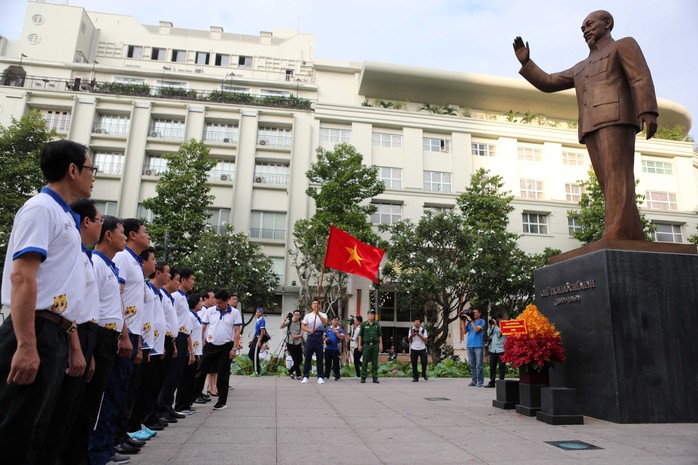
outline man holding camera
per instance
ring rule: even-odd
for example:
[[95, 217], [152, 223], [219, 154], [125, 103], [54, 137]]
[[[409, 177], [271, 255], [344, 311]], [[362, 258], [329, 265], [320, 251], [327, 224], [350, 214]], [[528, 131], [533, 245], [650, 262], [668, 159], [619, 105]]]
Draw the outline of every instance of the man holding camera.
[[467, 312], [465, 316], [465, 331], [467, 335], [467, 345], [468, 359], [472, 374], [472, 381], [468, 386], [484, 387], [484, 371], [483, 367], [484, 345], [483, 331], [485, 324], [478, 309], [473, 309], [472, 315]]
[[286, 319], [281, 322], [280, 329], [287, 328], [286, 340], [287, 350], [292, 357], [293, 363], [289, 371], [289, 375], [291, 379], [301, 379], [302, 341], [303, 337], [301, 331], [301, 321], [300, 323], [301, 314], [300, 310], [295, 310], [294, 312], [288, 314]]
[[415, 318], [414, 325], [411, 329], [408, 337], [410, 346], [410, 357], [412, 366], [413, 382], [419, 382], [419, 374], [417, 365], [418, 357], [421, 361], [423, 379], [428, 381], [427, 370], [427, 354], [426, 343], [428, 339], [426, 329], [422, 327], [420, 318]]
[[372, 373], [373, 383], [379, 384], [377, 373], [378, 369], [378, 353], [383, 351], [382, 334], [380, 324], [375, 321], [375, 310], [368, 311], [368, 321], [361, 323], [357, 349], [363, 354], [363, 358], [361, 376], [361, 383], [365, 383], [367, 375], [367, 369], [369, 361], [372, 365]]
[[504, 353], [504, 344], [506, 340], [506, 336], [503, 335], [499, 326], [502, 319], [500, 315], [496, 315], [495, 318], [490, 318], [487, 333], [490, 340], [489, 350], [490, 366], [490, 379], [489, 384], [484, 387], [491, 388], [495, 387], [495, 378], [497, 366], [499, 364], [499, 379], [503, 380], [505, 377], [506, 367], [501, 358]]
[[356, 372], [356, 377], [360, 378], [361, 374], [362, 358], [362, 353], [358, 349], [358, 341], [360, 333], [360, 326], [363, 321], [362, 315], [358, 315], [349, 322], [354, 326], [352, 338], [353, 357], [355, 370]]

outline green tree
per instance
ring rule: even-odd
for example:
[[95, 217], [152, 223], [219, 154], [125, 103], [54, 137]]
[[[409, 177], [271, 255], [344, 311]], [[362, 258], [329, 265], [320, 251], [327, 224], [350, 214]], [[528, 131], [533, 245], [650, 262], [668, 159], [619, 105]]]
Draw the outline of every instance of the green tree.
[[694, 140], [690, 135], [689, 137], [687, 128], [680, 124], [678, 124], [671, 128], [659, 126], [654, 136], [655, 139], [663, 139], [668, 140], [681, 141], [694, 142]]
[[187, 257], [187, 261], [197, 274], [197, 288], [205, 290], [216, 290], [222, 288], [237, 294], [242, 305], [246, 308], [264, 307], [269, 308], [273, 307], [275, 291], [280, 280], [273, 269], [273, 261], [263, 253], [260, 245], [249, 241], [246, 233], [236, 232], [228, 225], [224, 233], [218, 233], [210, 228], [205, 231], [198, 242], [196, 249]]
[[[568, 210], [567, 215], [570, 219], [574, 218], [577, 225], [581, 227], [573, 232], [573, 237], [585, 244], [587, 244], [601, 239], [604, 228], [605, 206], [605, 199], [603, 193], [593, 170], [590, 168], [588, 173], [589, 177], [586, 181], [580, 181], [583, 191], [579, 204], [581, 210]], [[640, 211], [640, 216], [647, 241], [653, 241], [656, 228], [647, 218], [645, 214]], [[645, 197], [636, 192], [636, 199], [638, 210], [644, 202]], [[639, 183], [638, 179], [635, 184]]]
[[28, 198], [35, 193], [46, 183], [39, 166], [40, 152], [44, 145], [55, 138], [56, 134], [54, 130], [49, 131], [46, 127], [45, 120], [36, 109], [25, 114], [18, 120], [12, 117], [11, 124], [7, 127], [0, 126], [0, 256], [5, 257], [8, 242], [15, 214]]
[[[363, 242], [375, 244], [378, 238], [372, 229], [367, 217], [374, 212], [376, 207], [365, 201], [383, 192], [385, 188], [383, 182], [378, 180], [377, 167], [363, 165], [363, 155], [349, 144], [337, 144], [331, 152], [319, 147], [316, 152], [317, 159], [306, 174], [310, 184], [305, 193], [315, 202], [316, 213], [310, 218], [297, 221], [294, 226], [293, 235], [293, 247], [289, 252], [292, 263], [298, 274], [300, 282], [299, 307], [304, 308], [315, 295], [321, 280], [324, 257], [330, 224], [347, 232]], [[341, 302], [346, 293], [347, 277], [345, 273], [327, 269], [324, 274], [322, 288], [327, 307]]]
[[156, 196], [145, 200], [142, 205], [153, 212], [153, 220], [148, 226], [153, 243], [161, 244], [165, 242], [166, 231], [168, 231], [168, 243], [171, 251], [170, 262], [182, 264], [195, 249], [206, 227], [206, 221], [209, 215], [206, 210], [213, 200], [207, 180], [207, 172], [214, 167], [216, 162], [208, 157], [209, 151], [202, 141], [192, 139], [180, 147], [179, 152], [163, 155], [167, 162], [167, 170], [161, 175], [156, 187]]

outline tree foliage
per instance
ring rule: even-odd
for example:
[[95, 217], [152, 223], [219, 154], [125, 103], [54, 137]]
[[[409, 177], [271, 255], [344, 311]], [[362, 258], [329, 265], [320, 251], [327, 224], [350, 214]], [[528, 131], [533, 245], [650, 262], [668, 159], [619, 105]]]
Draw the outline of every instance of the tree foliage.
[[30, 196], [34, 194], [46, 183], [39, 166], [40, 152], [44, 145], [55, 138], [56, 134], [54, 130], [48, 130], [44, 119], [38, 111], [34, 110], [24, 114], [19, 120], [12, 118], [11, 124], [7, 127], [0, 126], [0, 255], [5, 258], [7, 245], [16, 212]]
[[[601, 239], [604, 230], [605, 204], [605, 198], [595, 174], [591, 168], [588, 173], [589, 178], [584, 181], [580, 181], [583, 191], [579, 204], [581, 210], [568, 210], [567, 215], [570, 219], [575, 218], [577, 225], [581, 227], [575, 231], [572, 236], [583, 243], [587, 244]], [[640, 211], [640, 216], [645, 234], [646, 239], [651, 242], [654, 238], [654, 233], [656, 228], [647, 218], [645, 214]], [[638, 211], [646, 198], [642, 194], [636, 193], [636, 199]], [[636, 179], [636, 185], [640, 182]]]
[[[299, 307], [305, 308], [318, 290], [321, 280], [324, 257], [330, 225], [342, 229], [363, 242], [374, 244], [378, 240], [367, 217], [375, 211], [375, 206], [364, 201], [384, 192], [384, 183], [378, 180], [377, 167], [363, 165], [363, 155], [349, 144], [337, 144], [331, 152], [319, 147], [316, 152], [316, 161], [305, 175], [311, 184], [305, 192], [315, 202], [316, 212], [312, 217], [295, 222], [293, 233], [293, 247], [289, 252], [292, 263], [298, 273], [300, 284]], [[347, 275], [338, 271], [327, 269], [324, 274], [322, 286], [326, 309], [340, 301], [346, 295]]]
[[206, 210], [213, 200], [207, 180], [207, 174], [217, 163], [208, 157], [209, 151], [202, 141], [192, 139], [180, 147], [179, 152], [163, 155], [167, 162], [167, 170], [161, 175], [156, 187], [156, 196], [145, 200], [142, 205], [153, 212], [153, 220], [148, 226], [153, 243], [163, 244], [165, 240], [165, 232], [169, 231], [170, 262], [183, 264], [194, 250], [206, 227], [206, 221], [209, 215]]
[[237, 294], [240, 301], [246, 308], [250, 307], [254, 308], [261, 307], [269, 308], [273, 305], [275, 292], [278, 285], [279, 279], [273, 269], [273, 261], [263, 253], [260, 245], [249, 241], [247, 234], [240, 232], [234, 232], [231, 226], [227, 226], [226, 231], [220, 234], [210, 228], [204, 232], [198, 243], [198, 247], [189, 256], [187, 261], [197, 274], [197, 287], [204, 290], [216, 290], [222, 288]]
[[654, 136], [655, 139], [663, 139], [668, 140], [681, 141], [694, 142], [694, 139], [688, 135], [688, 131], [686, 127], [680, 124], [678, 124], [671, 128], [659, 126]]

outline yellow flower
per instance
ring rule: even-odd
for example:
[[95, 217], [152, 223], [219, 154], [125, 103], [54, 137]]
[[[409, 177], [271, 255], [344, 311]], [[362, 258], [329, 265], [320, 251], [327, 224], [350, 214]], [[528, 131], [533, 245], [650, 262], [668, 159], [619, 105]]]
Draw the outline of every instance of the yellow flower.
[[548, 336], [559, 337], [559, 331], [555, 331], [555, 326], [543, 315], [540, 312], [535, 305], [532, 304], [527, 306], [517, 319], [526, 321], [525, 322], [528, 337], [533, 338], [540, 336]]

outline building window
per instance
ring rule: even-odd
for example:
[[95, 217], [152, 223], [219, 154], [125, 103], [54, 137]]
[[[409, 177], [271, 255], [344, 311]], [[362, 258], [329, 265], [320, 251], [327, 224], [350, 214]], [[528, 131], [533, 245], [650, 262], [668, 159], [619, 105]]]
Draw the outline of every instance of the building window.
[[183, 139], [184, 135], [184, 121], [172, 119], [153, 119], [149, 134], [150, 137], [171, 139]]
[[199, 65], [207, 65], [209, 64], [209, 60], [210, 54], [207, 52], [196, 52], [196, 64]]
[[496, 145], [492, 144], [482, 143], [477, 142], [472, 144], [472, 153], [474, 156], [491, 157], [496, 157]]
[[430, 212], [435, 215], [439, 214], [448, 213], [452, 213], [454, 207], [452, 206], [438, 205], [424, 205], [424, 213]]
[[206, 125], [204, 135], [204, 140], [211, 142], [237, 144], [238, 138], [238, 127], [233, 124], [227, 123], [207, 122]]
[[219, 54], [217, 53], [215, 57], [215, 66], [226, 67], [226, 68], [230, 66], [230, 55], [226, 54]]
[[563, 151], [562, 154], [562, 162], [564, 165], [579, 166], [583, 166], [585, 163], [585, 154], [577, 152]]
[[69, 111], [51, 110], [42, 110], [41, 113], [44, 118], [46, 122], [46, 129], [50, 131], [51, 130], [55, 130], [58, 132], [64, 133], [68, 131], [69, 126], [71, 117], [71, 113]]
[[241, 68], [252, 68], [253, 62], [253, 57], [249, 56], [244, 56], [240, 55], [238, 58], [238, 67]]
[[522, 213], [523, 231], [526, 234], [540, 235], [544, 235], [548, 234], [548, 227], [547, 214], [531, 213]]
[[272, 261], [272, 267], [273, 271], [279, 278], [279, 283], [282, 287], [285, 283], [285, 257], [270, 257]]
[[544, 186], [543, 181], [532, 180], [524, 179], [520, 179], [520, 194], [521, 198], [530, 199], [544, 199]]
[[451, 173], [431, 171], [423, 171], [423, 186], [424, 190], [438, 192], [451, 192]]
[[385, 133], [377, 132], [372, 132], [372, 145], [377, 147], [398, 148], [402, 148], [402, 135], [396, 134]]
[[153, 155], [148, 155], [146, 157], [143, 169], [143, 175], [150, 176], [158, 176], [167, 170], [167, 160], [161, 156]]
[[652, 174], [657, 174], [672, 175], [673, 173], [672, 163], [654, 161], [642, 160], [642, 172]]
[[282, 185], [287, 185], [290, 171], [289, 169], [289, 165], [280, 163], [258, 162], [255, 164], [254, 183], [262, 183]]
[[271, 89], [260, 89], [259, 95], [263, 97], [267, 96], [276, 97], [289, 97], [292, 95], [291, 92]]
[[656, 230], [654, 234], [656, 242], [683, 243], [683, 239], [680, 225], [674, 224], [661, 223], [655, 222]]
[[118, 210], [118, 203], [113, 201], [101, 201], [97, 200], [95, 203], [100, 212], [103, 216], [108, 215], [113, 216], [117, 216]]
[[378, 167], [378, 179], [384, 182], [386, 188], [398, 189], [401, 188], [401, 178], [402, 170], [401, 168], [387, 167]]
[[206, 211], [210, 216], [207, 218], [206, 223], [215, 231], [220, 234], [226, 232], [230, 217], [231, 209], [223, 208], [207, 208]]
[[158, 61], [165, 61], [166, 59], [166, 49], [164, 48], [159, 48], [153, 47], [151, 51], [151, 60]]
[[266, 145], [276, 147], [290, 147], [292, 144], [291, 128], [265, 127], [260, 127], [258, 130], [258, 136], [257, 141], [258, 145]]
[[351, 130], [346, 129], [326, 128], [320, 127], [320, 142], [327, 142], [336, 144], [341, 143], [351, 143]]
[[128, 134], [130, 126], [130, 117], [126, 115], [99, 114], [98, 116], [98, 120], [93, 129], [93, 133], [100, 134], [119, 135], [124, 136]]
[[178, 50], [174, 49], [176, 50], [172, 50], [172, 56], [171, 60], [172, 62], [183, 63], [186, 61], [186, 56], [187, 52], [184, 50]]
[[398, 222], [402, 219], [402, 204], [382, 203], [374, 203], [377, 209], [371, 216], [371, 221], [373, 225], [383, 224], [392, 225]]
[[150, 210], [146, 208], [140, 203], [138, 205], [137, 213], [137, 217], [147, 223], [151, 223], [155, 216], [153, 212]]
[[566, 183], [565, 185], [566, 199], [568, 202], [572, 202], [579, 203], [581, 199], [581, 196], [583, 192], [583, 189], [581, 185]]
[[106, 174], [114, 174], [119, 175], [123, 173], [124, 165], [124, 154], [116, 152], [106, 152], [96, 151], [93, 155], [93, 163], [99, 167], [99, 172]]
[[218, 160], [215, 167], [210, 170], [207, 174], [209, 181], [216, 182], [225, 182], [232, 183], [234, 179], [235, 173], [235, 165], [234, 161], [224, 160]]
[[286, 213], [279, 212], [259, 211], [252, 210], [250, 217], [250, 227], [249, 236], [254, 238], [280, 240], [284, 240], [285, 236], [286, 222]]
[[518, 146], [518, 159], [522, 161], [542, 161], [542, 149], [538, 148], [530, 147], [526, 147]]
[[571, 217], [568, 217], [568, 233], [569, 237], [573, 237], [574, 233], [577, 232], [581, 232], [582, 228], [580, 224], [578, 222], [578, 218], [575, 216]]
[[449, 153], [449, 141], [445, 139], [441, 138], [423, 137], [423, 150], [426, 152], [434, 152]]
[[668, 210], [677, 210], [677, 205], [676, 194], [668, 192], [646, 191], [647, 208], [651, 209]]
[[138, 59], [142, 58], [143, 48], [140, 46], [136, 46], [130, 45], [128, 46], [127, 57], [129, 58]]

